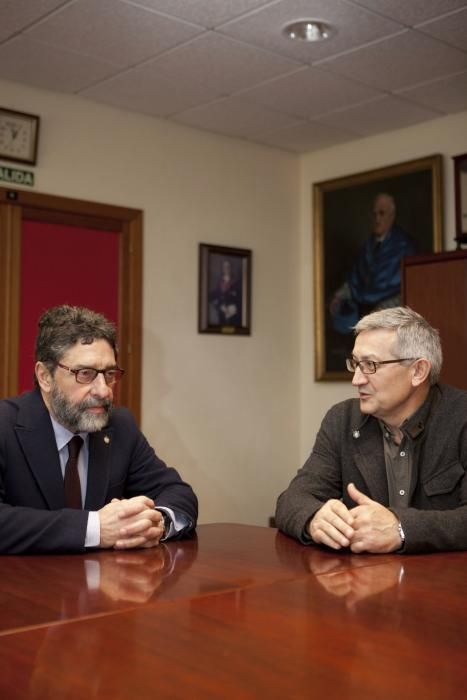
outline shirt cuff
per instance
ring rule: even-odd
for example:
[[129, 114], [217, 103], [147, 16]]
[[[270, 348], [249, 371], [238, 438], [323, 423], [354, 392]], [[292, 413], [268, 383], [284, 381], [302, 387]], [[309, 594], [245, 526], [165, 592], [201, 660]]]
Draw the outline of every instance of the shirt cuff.
[[180, 533], [190, 525], [190, 519], [184, 514], [167, 507], [158, 507], [155, 509], [170, 517], [170, 523], [167, 528], [167, 521], [164, 535], [161, 539], [161, 541], [165, 541], [170, 538]]
[[99, 513], [96, 511], [90, 511], [88, 515], [87, 530], [86, 528], [85, 546], [86, 548], [99, 547], [100, 543], [100, 524]]

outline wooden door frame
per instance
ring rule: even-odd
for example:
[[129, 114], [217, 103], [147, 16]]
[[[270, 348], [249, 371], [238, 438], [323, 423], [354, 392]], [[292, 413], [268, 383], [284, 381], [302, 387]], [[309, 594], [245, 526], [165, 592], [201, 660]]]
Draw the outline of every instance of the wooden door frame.
[[126, 370], [125, 377], [120, 386], [119, 403], [130, 408], [139, 424], [141, 416], [142, 308], [142, 238], [143, 214], [141, 210], [8, 188], [0, 187], [0, 398], [12, 396], [18, 393], [18, 364], [19, 352], [21, 265], [21, 232], [22, 222], [25, 218], [41, 221], [112, 231], [119, 234], [119, 307], [118, 330], [119, 362]]

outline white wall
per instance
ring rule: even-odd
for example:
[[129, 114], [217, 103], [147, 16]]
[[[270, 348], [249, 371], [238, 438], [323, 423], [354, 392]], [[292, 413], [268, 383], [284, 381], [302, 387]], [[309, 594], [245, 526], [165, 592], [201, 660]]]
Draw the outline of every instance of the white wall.
[[[179, 469], [200, 497], [200, 522], [232, 521], [266, 525], [287, 475], [296, 469], [299, 452], [299, 259], [299, 158], [282, 152], [208, 134], [67, 96], [0, 81], [1, 105], [41, 115], [40, 142], [35, 191], [144, 209], [143, 430], [162, 458]], [[197, 334], [197, 258], [199, 241], [253, 249], [253, 276], [252, 337], [233, 337]]]
[[455, 230], [453, 168], [452, 156], [467, 152], [467, 111], [459, 114], [442, 118], [411, 127], [356, 141], [303, 156], [301, 160], [301, 210], [300, 233], [301, 284], [300, 297], [301, 318], [300, 361], [300, 458], [302, 462], [311, 449], [315, 435], [326, 410], [336, 402], [356, 395], [349, 382], [314, 382], [314, 353], [313, 264], [312, 241], [312, 204], [311, 193], [313, 183], [437, 154], [443, 154], [444, 186], [444, 249], [455, 249]]
[[[42, 119], [35, 191], [144, 209], [144, 246], [143, 429], [162, 457], [181, 470], [200, 496], [200, 522], [233, 521], [265, 525], [277, 498], [310, 450], [325, 411], [336, 401], [355, 395], [349, 383], [314, 382], [312, 219], [311, 191], [313, 183], [438, 153], [444, 155], [445, 207], [445, 249], [454, 248], [454, 207], [452, 155], [467, 152], [467, 112], [332, 148], [298, 158], [279, 151], [199, 132], [82, 100], [0, 81], [1, 105], [39, 114]], [[220, 337], [197, 334], [197, 254], [199, 241], [253, 248], [253, 333], [251, 337]]]

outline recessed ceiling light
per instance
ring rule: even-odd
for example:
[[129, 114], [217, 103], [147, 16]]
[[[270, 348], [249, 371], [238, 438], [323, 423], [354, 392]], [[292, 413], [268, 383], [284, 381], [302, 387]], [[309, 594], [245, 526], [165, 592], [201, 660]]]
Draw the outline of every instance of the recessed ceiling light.
[[283, 32], [287, 37], [293, 40], [299, 40], [309, 42], [315, 42], [325, 40], [329, 38], [337, 32], [332, 26], [325, 22], [318, 20], [311, 20], [302, 20], [294, 22], [284, 27]]

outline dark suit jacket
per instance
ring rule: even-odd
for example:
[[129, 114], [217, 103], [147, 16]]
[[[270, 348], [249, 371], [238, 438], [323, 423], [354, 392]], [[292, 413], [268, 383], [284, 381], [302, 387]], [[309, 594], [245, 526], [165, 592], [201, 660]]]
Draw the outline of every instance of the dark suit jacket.
[[[430, 391], [429, 397], [403, 428], [413, 452], [413, 467], [409, 508], [394, 508], [402, 524], [406, 539], [404, 552], [467, 549], [467, 392], [445, 385], [435, 385]], [[305, 530], [307, 522], [326, 501], [332, 498], [342, 499], [349, 509], [356, 505], [347, 494], [347, 484], [352, 481], [358, 489], [374, 500], [388, 507], [389, 501], [382, 432], [376, 417], [361, 415], [358, 399], [350, 399], [334, 406], [324, 418], [311, 455], [285, 492], [279, 498], [276, 511], [276, 523], [281, 530], [309, 545]]]
[[52, 425], [48, 411], [38, 389], [15, 398], [0, 401], [0, 553], [75, 552], [83, 551], [89, 511], [97, 511], [114, 498], [130, 498], [139, 494], [153, 498], [157, 506], [166, 506], [183, 513], [188, 517], [190, 524], [184, 533], [195, 528], [197, 515], [197, 500], [190, 486], [182, 481], [178, 473], [159, 459], [137, 426], [130, 412], [122, 408], [114, 408], [107, 428], [89, 435], [89, 455], [87, 493], [83, 511], [65, 508], [63, 479]]

